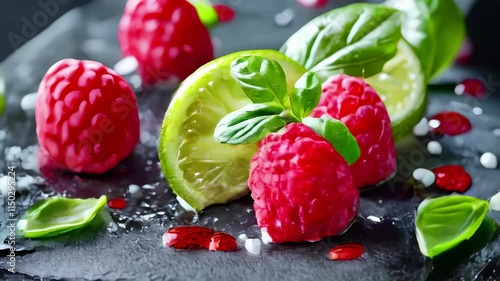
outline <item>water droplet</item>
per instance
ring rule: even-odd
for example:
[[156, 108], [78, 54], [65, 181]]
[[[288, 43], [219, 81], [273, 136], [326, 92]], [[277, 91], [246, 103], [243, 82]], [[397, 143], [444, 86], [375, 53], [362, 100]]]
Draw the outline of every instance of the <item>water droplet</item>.
[[428, 152], [432, 155], [440, 155], [442, 152], [442, 147], [440, 143], [436, 141], [431, 141], [427, 144], [427, 148]]
[[380, 223], [381, 221], [382, 220], [378, 217], [371, 215], [367, 217], [367, 219], [377, 223]]
[[130, 185], [129, 185], [128, 189], [129, 193], [134, 194], [138, 192], [139, 192], [140, 188], [138, 185], [132, 184]]
[[110, 222], [108, 225], [107, 229], [109, 233], [116, 233], [118, 230], [118, 225], [114, 222]]
[[119, 61], [114, 65], [114, 70], [119, 74], [123, 76], [126, 75], [130, 74], [137, 70], [138, 66], [138, 62], [135, 57], [131, 56], [126, 56], [128, 57], [125, 57]]
[[127, 203], [125, 199], [121, 198], [115, 198], [108, 200], [107, 204], [109, 208], [116, 209], [124, 209], [127, 205]]
[[328, 258], [331, 260], [350, 260], [359, 258], [364, 252], [364, 248], [362, 245], [358, 244], [345, 244], [343, 245], [339, 245], [332, 248], [330, 250], [328, 254]]
[[493, 135], [499, 137], [500, 137], [500, 128], [496, 129], [495, 128], [492, 132]]
[[474, 107], [472, 110], [472, 112], [476, 115], [481, 115], [483, 112], [482, 108], [478, 107]]
[[433, 172], [427, 169], [421, 168], [417, 168], [419, 169], [414, 170], [413, 174], [413, 178], [422, 183], [425, 187], [429, 187], [430, 186], [434, 183], [435, 179], [435, 176]]
[[480, 158], [480, 162], [483, 166], [484, 167], [488, 169], [496, 169], [498, 162], [497, 158], [494, 154], [490, 152], [485, 152], [487, 153], [482, 154]]
[[[471, 130], [472, 126], [470, 122], [466, 117], [461, 114], [457, 112], [451, 111], [446, 111], [435, 115], [430, 118], [429, 126], [433, 129], [431, 129], [434, 133], [453, 136], [463, 134], [468, 132]], [[439, 125], [430, 123], [434, 120], [439, 121]]]
[[468, 172], [461, 166], [457, 165], [446, 165], [431, 170], [435, 175], [436, 178], [435, 183], [437, 187], [448, 191], [465, 192], [471, 187], [472, 183], [472, 179]]
[[28, 113], [30, 112], [34, 112], [37, 98], [37, 93], [32, 93], [25, 95], [21, 100], [21, 101], [20, 105], [23, 110]]
[[415, 136], [426, 136], [429, 131], [429, 127], [428, 120], [425, 118], [424, 118], [413, 128], [413, 132]]
[[472, 78], [469, 78], [464, 80], [458, 84], [455, 88], [455, 93], [458, 95], [466, 94], [473, 97], [485, 97], [487, 93], [486, 87], [485, 86], [481, 80]]
[[245, 247], [248, 252], [253, 255], [258, 255], [260, 254], [261, 246], [262, 242], [258, 239], [247, 239], [245, 242]]
[[285, 26], [289, 25], [292, 21], [295, 15], [293, 10], [289, 8], [288, 8], [275, 15], [275, 21], [278, 26]]
[[500, 192], [498, 192], [498, 193], [491, 197], [490, 202], [490, 209], [494, 211], [500, 211]]

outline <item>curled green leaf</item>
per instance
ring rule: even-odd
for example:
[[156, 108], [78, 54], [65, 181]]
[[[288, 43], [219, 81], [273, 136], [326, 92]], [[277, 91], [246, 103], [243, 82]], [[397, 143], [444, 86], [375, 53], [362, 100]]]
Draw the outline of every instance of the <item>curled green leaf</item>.
[[307, 69], [316, 73], [323, 82], [334, 74], [343, 73], [354, 76], [369, 77], [380, 72], [385, 63], [395, 55], [397, 50], [397, 44], [401, 37], [400, 29], [401, 25], [400, 14], [397, 10], [379, 5], [362, 3], [350, 5], [330, 11], [312, 20], [290, 37], [281, 49], [281, 52], [301, 64]]
[[437, 198], [424, 200], [418, 207], [416, 221], [416, 234], [421, 253], [431, 258], [451, 249], [464, 241], [472, 237], [483, 221], [489, 209], [489, 204], [487, 201], [468, 196], [452, 195]]
[[318, 134], [325, 138], [346, 161], [350, 165], [354, 164], [360, 156], [360, 149], [356, 139], [350, 132], [349, 130], [341, 121], [329, 118], [319, 118], [307, 117], [302, 120], [302, 122]]
[[318, 104], [321, 96], [321, 83], [317, 75], [311, 72], [307, 72], [296, 82], [291, 94], [290, 98], [290, 102], [292, 111], [298, 119], [299, 118], [305, 117], [310, 114], [313, 110]]
[[465, 36], [466, 31], [464, 18], [460, 10], [456, 5], [454, 0], [388, 0], [386, 5], [399, 10], [403, 12], [402, 31], [403, 37], [410, 43], [421, 62], [426, 76], [429, 80], [434, 77], [449, 66], [453, 61], [458, 53]]
[[215, 129], [214, 133], [214, 137], [219, 143], [236, 144], [246, 144], [259, 141], [271, 132], [275, 132], [285, 126], [287, 122], [280, 116], [283, 110], [282, 108], [277, 106], [264, 104], [251, 104], [242, 108], [227, 115], [220, 120]]
[[287, 96], [287, 88], [286, 77], [283, 69], [278, 62], [261, 57], [252, 55], [253, 56], [244, 56], [234, 61], [231, 65], [231, 73], [233, 77], [241, 87], [247, 97], [254, 103], [262, 103], [271, 104], [277, 106], [282, 105], [286, 102]]
[[18, 222], [18, 229], [21, 235], [27, 238], [44, 238], [56, 236], [67, 232], [81, 228], [91, 222], [96, 215], [106, 204], [107, 200], [106, 196], [102, 196], [98, 199], [75, 199], [60, 197], [56, 197], [48, 198], [38, 202], [29, 208], [24, 218]]

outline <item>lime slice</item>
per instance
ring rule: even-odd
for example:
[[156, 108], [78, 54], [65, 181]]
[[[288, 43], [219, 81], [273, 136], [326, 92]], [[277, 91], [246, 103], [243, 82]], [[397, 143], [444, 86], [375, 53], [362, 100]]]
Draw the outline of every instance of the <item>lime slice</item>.
[[384, 65], [382, 72], [374, 76], [365, 79], [377, 92], [381, 97], [385, 105], [390, 116], [394, 136], [396, 140], [400, 139], [412, 131], [413, 127], [421, 120], [426, 111], [427, 97], [425, 78], [420, 61], [410, 46], [406, 41], [402, 40], [398, 43], [398, 51], [396, 55]]
[[306, 70], [301, 66], [279, 52], [272, 50], [259, 50], [257, 51], [246, 51], [230, 54], [213, 61], [203, 66], [185, 80], [177, 91], [166, 113], [161, 131], [159, 143], [159, 156], [163, 172], [175, 194], [196, 210], [199, 211], [212, 204], [221, 204], [240, 197], [248, 193], [247, 183], [250, 161], [257, 149], [255, 144], [234, 146], [217, 143], [213, 136], [214, 130], [220, 119], [229, 113], [251, 103], [233, 78], [230, 73], [230, 64], [236, 59], [246, 55], [258, 55], [278, 62], [286, 72], [289, 91]]

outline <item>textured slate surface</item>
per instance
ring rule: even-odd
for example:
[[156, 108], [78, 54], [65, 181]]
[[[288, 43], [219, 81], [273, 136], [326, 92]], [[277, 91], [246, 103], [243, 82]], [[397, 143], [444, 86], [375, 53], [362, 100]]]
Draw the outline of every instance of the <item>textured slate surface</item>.
[[[161, 247], [161, 234], [172, 225], [191, 224], [205, 225], [237, 236], [242, 233], [259, 238], [250, 198], [245, 198], [224, 206], [211, 207], [199, 215], [183, 211], [177, 204], [160, 172], [156, 151], [156, 141], [163, 114], [169, 103], [172, 91], [164, 90], [138, 94], [141, 111], [141, 143], [124, 163], [106, 175], [94, 177], [55, 173], [49, 166], [37, 167], [35, 127], [33, 113], [21, 110], [18, 103], [25, 94], [36, 91], [39, 82], [46, 69], [59, 59], [70, 57], [98, 60], [110, 66], [118, 61], [119, 55], [116, 39], [116, 25], [124, 4], [101, 0], [71, 12], [4, 62], [3, 70], [7, 85], [9, 104], [8, 112], [0, 121], [0, 136], [1, 172], [12, 163], [17, 164], [19, 217], [33, 200], [60, 193], [76, 197], [89, 197], [106, 194], [111, 198], [125, 195], [130, 205], [122, 211], [103, 212], [100, 219], [83, 232], [74, 236], [51, 240], [35, 241], [18, 239], [18, 244], [24, 248], [18, 252], [17, 275], [8, 274], [4, 249], [0, 251], [0, 280], [30, 280], [35, 277], [69, 280], [343, 280], [479, 280], [499, 280], [500, 260], [500, 240], [497, 236], [481, 250], [470, 252], [464, 246], [450, 266], [426, 259], [419, 252], [414, 233], [414, 209], [425, 196], [437, 195], [433, 188], [422, 195], [417, 195], [404, 185], [416, 167], [433, 167], [448, 163], [461, 163], [473, 175], [474, 187], [466, 193], [486, 199], [500, 190], [500, 170], [485, 170], [478, 164], [481, 152], [490, 151], [500, 156], [499, 138], [491, 132], [500, 126], [500, 76], [483, 69], [454, 69], [443, 75], [440, 82], [453, 82], [465, 77], [478, 77], [486, 81], [492, 95], [486, 101], [479, 101], [456, 96], [450, 89], [436, 89], [431, 92], [429, 115], [452, 107], [471, 118], [474, 128], [472, 132], [463, 136], [441, 138], [444, 150], [441, 157], [429, 156], [424, 147], [431, 137], [415, 139], [410, 137], [398, 144], [398, 174], [385, 185], [363, 194], [358, 219], [346, 234], [314, 243], [275, 245], [265, 246], [260, 256], [251, 256], [244, 249], [235, 253], [219, 253], [199, 251], [176, 251]], [[217, 26], [212, 35], [217, 38], [217, 55], [250, 48], [277, 48], [315, 13], [297, 7], [294, 1], [232, 0], [239, 14], [233, 23]], [[329, 247], [346, 242], [362, 243], [367, 250], [362, 259], [346, 262], [330, 262], [325, 257]], [[297, 15], [291, 25], [279, 28], [274, 22], [274, 15], [291, 6]], [[4, 201], [0, 201], [0, 239], [6, 237]], [[130, 183], [142, 186], [138, 195], [126, 192]], [[472, 107], [481, 107], [484, 114], [477, 116], [471, 112]], [[350, 1], [331, 1], [333, 6], [341, 6]], [[380, 222], [368, 220], [369, 215], [381, 218]], [[492, 217], [500, 222], [500, 214], [491, 213]]]

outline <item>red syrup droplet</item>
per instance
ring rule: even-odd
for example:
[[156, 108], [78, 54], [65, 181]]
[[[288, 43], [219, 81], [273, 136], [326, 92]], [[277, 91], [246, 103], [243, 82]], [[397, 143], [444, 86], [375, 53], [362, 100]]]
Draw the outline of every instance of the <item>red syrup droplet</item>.
[[222, 4], [216, 4], [218, 5], [214, 5], [213, 8], [216, 12], [217, 13], [219, 22], [229, 22], [233, 20], [235, 16], [235, 11], [230, 7], [226, 5]]
[[359, 258], [364, 252], [364, 248], [362, 245], [358, 244], [345, 244], [343, 245], [339, 245], [332, 248], [330, 250], [328, 254], [328, 258], [331, 260], [350, 260]]
[[174, 248], [179, 249], [208, 249], [210, 242], [212, 236], [214, 232], [208, 228], [196, 226], [179, 226], [170, 229], [166, 232], [164, 234], [162, 238], [163, 245]]
[[212, 235], [209, 247], [210, 252], [211, 251], [237, 251], [238, 249], [237, 243], [235, 238], [234, 237], [230, 235], [225, 233], [218, 232]]
[[472, 42], [468, 37], [463, 43], [460, 50], [458, 56], [457, 54], [456, 62], [459, 64], [465, 65], [469, 64], [472, 58], [473, 52], [473, 46]]
[[470, 79], [465, 79], [458, 84], [457, 85], [454, 90], [457, 95], [460, 95], [465, 94], [474, 97], [478, 98], [482, 98], [486, 96], [487, 95], [487, 91], [486, 87], [481, 80], [473, 78], [468, 78]]
[[114, 209], [122, 209], [126, 207], [127, 203], [125, 199], [121, 198], [113, 198], [115, 199], [110, 199], [107, 203], [108, 207]]
[[448, 191], [465, 192], [471, 187], [472, 183], [472, 179], [468, 172], [461, 166], [457, 165], [445, 165], [431, 170], [436, 176], [435, 184], [438, 188], [443, 189]]
[[306, 8], [321, 8], [327, 5], [328, 4], [328, 0], [297, 0], [298, 3], [302, 6]]
[[469, 132], [472, 128], [470, 121], [466, 117], [461, 114], [457, 112], [451, 111], [446, 111], [435, 115], [431, 117], [429, 123], [433, 122], [431, 121], [436, 120], [440, 122], [436, 122], [436, 126], [431, 125], [431, 131], [438, 134], [448, 135], [453, 136], [463, 134]]

